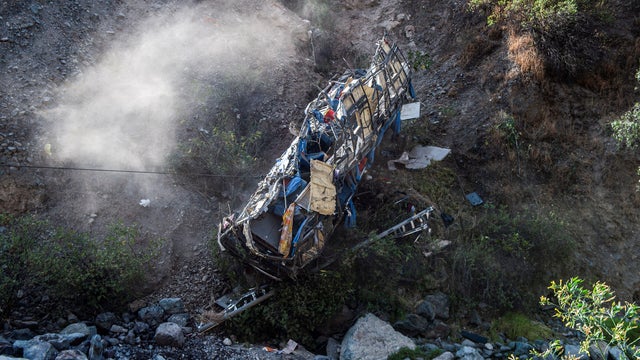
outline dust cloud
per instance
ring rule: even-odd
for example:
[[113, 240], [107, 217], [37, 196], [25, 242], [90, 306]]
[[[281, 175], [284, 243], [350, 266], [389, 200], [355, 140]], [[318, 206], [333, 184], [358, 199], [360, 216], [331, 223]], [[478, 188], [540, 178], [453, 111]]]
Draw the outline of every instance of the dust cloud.
[[262, 71], [267, 77], [271, 66], [291, 57], [295, 50], [291, 25], [297, 20], [283, 7], [272, 1], [247, 1], [240, 2], [215, 2], [171, 9], [141, 21], [133, 31], [118, 37], [95, 65], [81, 70], [81, 74], [61, 87], [55, 107], [42, 113], [47, 122], [47, 151], [55, 161], [71, 162], [77, 166], [88, 166], [108, 169], [157, 170], [165, 168], [167, 159], [176, 146], [176, 134], [182, 121], [189, 116], [189, 107], [195, 99], [185, 99], [191, 78], [210, 78], [240, 75], [248, 69]]

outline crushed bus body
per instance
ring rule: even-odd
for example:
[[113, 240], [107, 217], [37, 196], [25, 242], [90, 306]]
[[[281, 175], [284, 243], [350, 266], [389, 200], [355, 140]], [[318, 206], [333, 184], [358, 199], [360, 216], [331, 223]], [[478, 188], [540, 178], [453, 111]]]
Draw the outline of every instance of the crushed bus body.
[[225, 217], [219, 226], [218, 239], [219, 246], [272, 279], [294, 278], [301, 269], [318, 258], [336, 226], [344, 221], [347, 226], [354, 225], [356, 215], [353, 198], [361, 178], [374, 159], [375, 151], [387, 130], [399, 131], [401, 107], [406, 100], [414, 97], [410, 79], [410, 66], [397, 46], [384, 38], [378, 42], [376, 51], [368, 69], [347, 72], [338, 79], [331, 81], [306, 108], [305, 115], [298, 135], [275, 163], [240, 212]]

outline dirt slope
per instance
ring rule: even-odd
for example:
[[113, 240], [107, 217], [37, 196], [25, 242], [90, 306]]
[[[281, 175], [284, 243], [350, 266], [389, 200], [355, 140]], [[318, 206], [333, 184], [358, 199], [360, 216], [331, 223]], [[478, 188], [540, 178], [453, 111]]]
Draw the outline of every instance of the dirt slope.
[[[640, 275], [635, 271], [639, 248], [640, 197], [633, 191], [636, 181], [634, 169], [640, 162], [638, 155], [619, 150], [609, 136], [608, 121], [625, 111], [632, 102], [632, 73], [637, 62], [639, 34], [632, 25], [635, 20], [621, 15], [608, 29], [616, 44], [616, 70], [609, 79], [568, 83], [536, 80], [517, 64], [517, 37], [501, 29], [487, 28], [482, 16], [468, 12], [463, 1], [347, 1], [319, 7], [302, 1], [260, 2], [247, 0], [239, 3], [217, 1], [201, 2], [203, 18], [214, 30], [236, 21], [244, 28], [251, 13], [276, 26], [271, 30], [290, 35], [292, 45], [266, 64], [251, 92], [236, 110], [237, 116], [258, 121], [278, 135], [265, 145], [264, 157], [276, 156], [290, 141], [289, 123], [300, 117], [307, 98], [323, 75], [361, 64], [372, 51], [375, 41], [387, 30], [405, 50], [430, 54], [432, 68], [415, 74], [414, 85], [422, 105], [422, 121], [429, 130], [428, 143], [452, 149], [464, 190], [479, 192], [486, 201], [524, 210], [552, 209], [566, 218], [575, 237], [581, 240], [576, 250], [577, 268], [570, 274], [605, 280], [624, 298], [630, 299], [640, 286]], [[182, 296], [192, 310], [204, 305], [220, 287], [206, 247], [218, 221], [220, 209], [239, 204], [249, 187], [222, 194], [208, 191], [221, 179], [176, 178], [160, 175], [130, 175], [3, 167], [0, 174], [0, 196], [2, 211], [38, 213], [64, 226], [98, 234], [115, 219], [140, 224], [145, 234], [169, 240], [152, 286], [162, 285], [151, 297]], [[151, 1], [116, 2], [70, 1], [55, 5], [36, 2], [4, 3], [0, 6], [1, 25], [0, 30], [0, 120], [1, 163], [14, 165], [75, 164], [63, 159], [51, 159], [44, 147], [52, 142], [43, 111], [53, 109], [65, 100], [65, 85], [92, 71], [123, 42], [132, 41], [150, 17], [180, 12], [181, 2]], [[199, 129], [212, 127], [223, 108], [215, 91], [209, 92], [206, 84], [220, 84], [219, 73], [188, 73], [197, 87], [178, 83], [181, 103], [173, 119], [177, 121], [175, 136], [184, 141], [198, 136]], [[495, 128], [504, 113], [514, 116], [522, 142], [517, 150], [495, 140]], [[233, 16], [221, 17], [218, 11], [223, 4]], [[140, 199], [151, 199], [149, 208], [138, 205]], [[255, 52], [241, 55], [255, 62]]]

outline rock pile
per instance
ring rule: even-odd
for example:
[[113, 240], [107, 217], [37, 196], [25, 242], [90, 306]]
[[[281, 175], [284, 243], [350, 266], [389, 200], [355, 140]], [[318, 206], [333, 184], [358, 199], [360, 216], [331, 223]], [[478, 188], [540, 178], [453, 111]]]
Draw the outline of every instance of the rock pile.
[[[342, 337], [329, 338], [326, 347], [326, 355], [314, 355], [297, 344], [288, 351], [257, 346], [249, 347], [236, 344], [229, 338], [221, 338], [215, 335], [197, 335], [193, 329], [193, 319], [185, 310], [183, 301], [179, 298], [165, 298], [156, 303], [127, 312], [119, 316], [110, 312], [101, 313], [89, 322], [75, 322], [56, 332], [35, 335], [30, 329], [37, 327], [37, 322], [25, 320], [13, 323], [14, 329], [5, 324], [5, 330], [0, 337], [0, 360], [20, 359], [41, 360], [74, 360], [145, 359], [161, 360], [178, 358], [188, 359], [218, 358], [243, 360], [249, 359], [326, 360], [383, 359], [403, 348], [418, 349], [427, 354], [437, 354], [436, 360], [466, 360], [507, 359], [511, 354], [520, 359], [529, 359], [532, 350], [543, 351], [550, 345], [546, 340], [509, 339], [499, 342], [492, 342], [487, 338], [469, 331], [454, 332], [445, 322], [449, 317], [449, 299], [445, 294], [437, 293], [425, 297], [412, 313], [392, 325], [371, 314], [364, 314]], [[582, 360], [599, 359], [580, 352], [579, 339], [574, 332], [563, 346], [564, 352]], [[606, 348], [602, 351], [612, 360], [621, 360], [622, 356], [618, 348]]]

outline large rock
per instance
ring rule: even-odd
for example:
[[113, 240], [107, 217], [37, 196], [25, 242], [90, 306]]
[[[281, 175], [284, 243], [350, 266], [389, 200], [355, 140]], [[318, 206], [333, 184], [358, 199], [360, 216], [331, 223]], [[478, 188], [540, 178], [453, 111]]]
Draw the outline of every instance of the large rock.
[[165, 313], [170, 315], [174, 314], [185, 313], [185, 308], [182, 299], [178, 298], [164, 298], [159, 301], [159, 306], [163, 309]]
[[38, 335], [31, 340], [46, 342], [50, 343], [53, 346], [59, 351], [65, 350], [69, 348], [73, 345], [78, 345], [87, 338], [87, 335], [81, 333], [61, 334], [57, 334], [47, 333], [49, 334]]
[[[436, 292], [436, 293], [425, 296], [424, 302], [427, 302], [431, 307], [433, 311], [435, 317], [445, 320], [449, 318], [449, 314], [450, 302], [449, 297], [445, 294], [441, 292]], [[419, 314], [421, 312], [428, 313], [427, 309], [429, 305], [421, 303], [416, 310], [420, 310]]]
[[188, 324], [190, 317], [190, 315], [186, 313], [181, 313], [179, 314], [174, 314], [170, 316], [167, 320], [167, 322], [172, 322], [177, 324], [182, 327], [186, 327]]
[[58, 352], [50, 343], [36, 340], [28, 341], [28, 345], [23, 348], [23, 357], [32, 360], [53, 360], [56, 356]]
[[104, 359], [103, 355], [104, 347], [101, 336], [96, 334], [91, 338], [88, 352], [88, 356], [89, 360], [102, 360]]
[[484, 358], [477, 349], [474, 348], [469, 346], [463, 346], [455, 354], [458, 359], [463, 360], [484, 360]]
[[453, 360], [455, 357], [456, 356], [452, 353], [447, 351], [434, 358], [433, 360]]
[[152, 326], [156, 326], [164, 321], [165, 313], [164, 309], [158, 305], [152, 305], [154, 306], [145, 307], [139, 310], [138, 313], [139, 318], [148, 323]]
[[60, 333], [61, 334], [67, 334], [65, 335], [77, 333], [82, 334], [87, 336], [85, 337], [90, 337], [96, 334], [97, 330], [95, 326], [89, 326], [84, 323], [80, 322], [81, 323], [77, 323], [71, 324], [64, 328]]
[[379, 359], [383, 360], [403, 347], [407, 347], [411, 349], [415, 349], [416, 345], [411, 339], [394, 330], [392, 326], [372, 314], [368, 314], [358, 320], [355, 325], [351, 327], [344, 337], [341, 347], [340, 356], [340, 360], [345, 360], [368, 359], [374, 360]]
[[55, 359], [56, 360], [88, 360], [87, 356], [82, 352], [78, 350], [72, 349], [74, 350], [65, 350], [59, 353]]
[[392, 326], [399, 331], [406, 335], [414, 337], [420, 334], [425, 333], [430, 326], [430, 322], [422, 316], [415, 314], [408, 314], [404, 319], [397, 322]]
[[158, 345], [163, 346], [183, 347], [185, 340], [184, 335], [180, 326], [174, 323], [166, 322], [159, 325], [157, 329], [155, 334], [154, 339]]
[[110, 312], [106, 312], [100, 314], [96, 316], [95, 323], [98, 329], [103, 331], [101, 332], [107, 332], [110, 330], [111, 326], [117, 322], [117, 318], [114, 313]]

